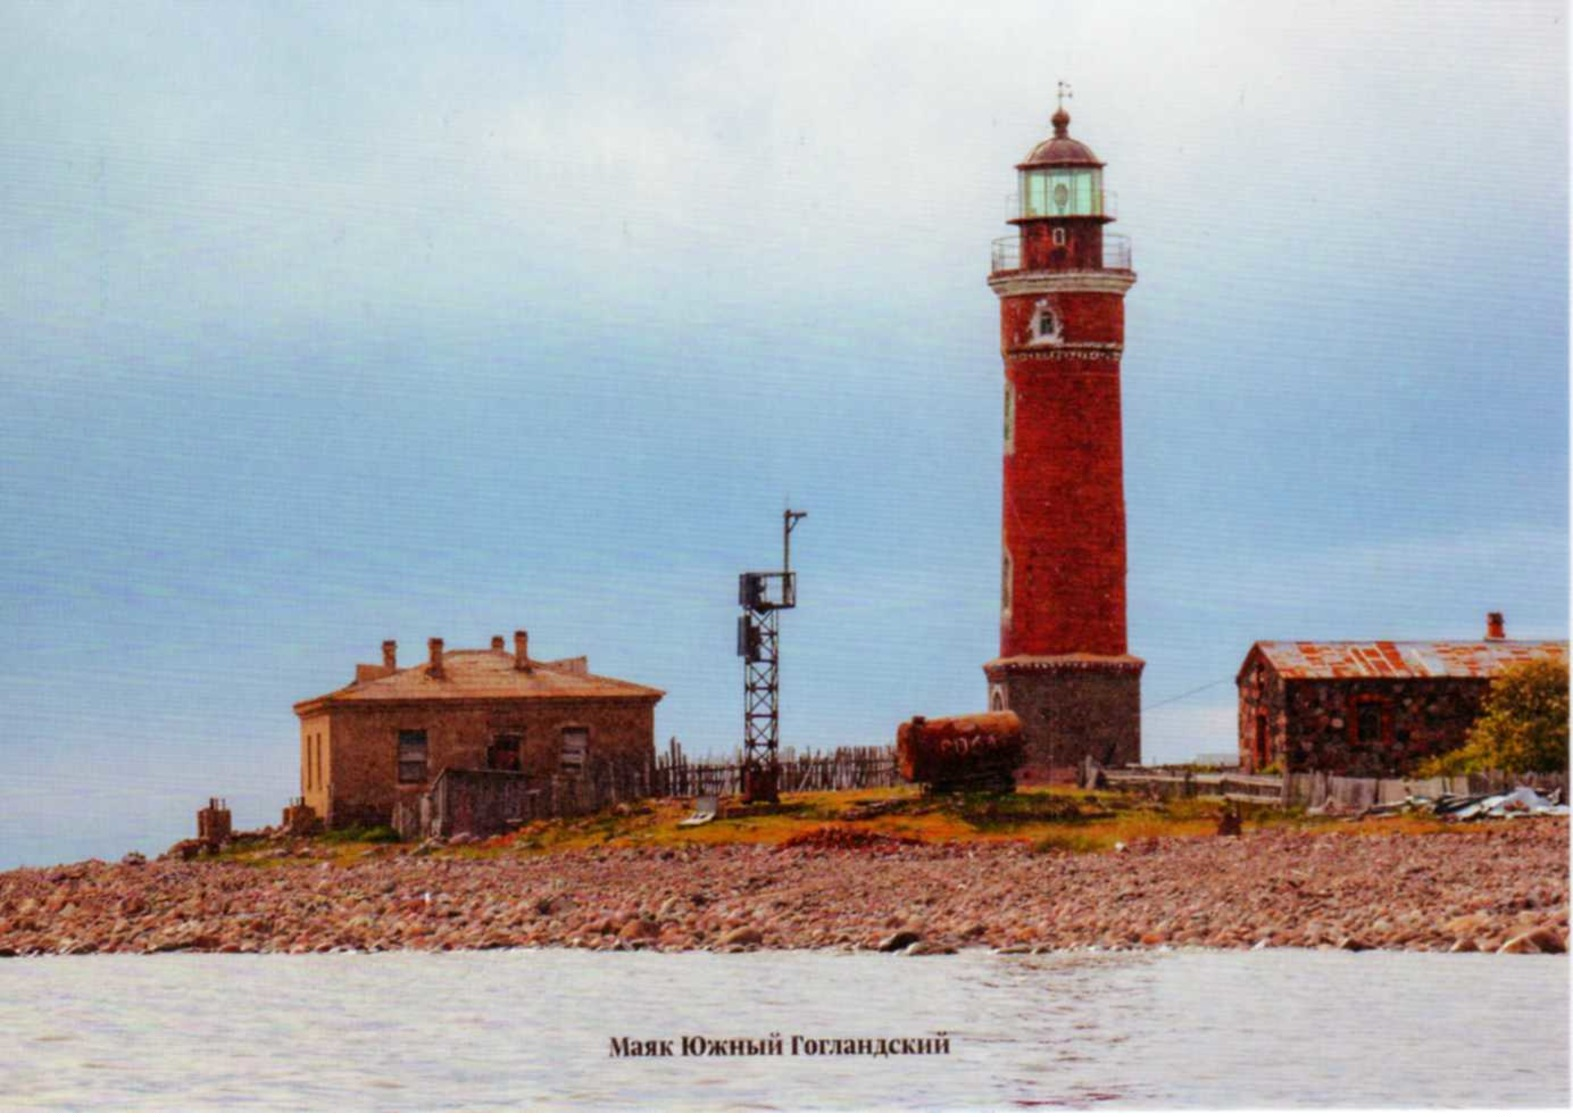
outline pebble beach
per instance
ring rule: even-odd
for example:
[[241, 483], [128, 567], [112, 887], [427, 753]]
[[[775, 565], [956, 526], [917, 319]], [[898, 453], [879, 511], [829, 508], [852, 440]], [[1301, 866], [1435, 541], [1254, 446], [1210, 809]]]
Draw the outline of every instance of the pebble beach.
[[261, 953], [569, 947], [593, 950], [738, 951], [765, 949], [882, 950], [921, 954], [980, 948], [1008, 951], [1298, 947], [1302, 948], [1564, 953], [1568, 936], [1568, 820], [1528, 819], [1420, 834], [1391, 830], [1262, 829], [1236, 837], [1153, 838], [1105, 854], [1040, 851], [1018, 842], [911, 844], [884, 839], [848, 845], [833, 835], [778, 847], [743, 845], [600, 849], [478, 858], [453, 850], [418, 856], [404, 848], [379, 849], [348, 864], [336, 864], [305, 843], [276, 864], [251, 865], [218, 859], [92, 862], [0, 873], [0, 956], [184, 951]]

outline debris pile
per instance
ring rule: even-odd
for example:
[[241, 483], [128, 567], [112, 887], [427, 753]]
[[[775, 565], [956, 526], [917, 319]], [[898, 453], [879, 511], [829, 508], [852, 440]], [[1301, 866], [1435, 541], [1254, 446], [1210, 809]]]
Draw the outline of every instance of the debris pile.
[[1519, 786], [1509, 793], [1475, 796], [1441, 796], [1434, 802], [1433, 810], [1438, 816], [1459, 821], [1477, 818], [1500, 818], [1537, 815], [1569, 815], [1569, 807], [1561, 802], [1561, 792], [1554, 789], [1548, 798], [1530, 787]]
[[1569, 806], [1561, 802], [1561, 790], [1553, 789], [1547, 796], [1528, 786], [1519, 786], [1509, 793], [1466, 795], [1449, 794], [1436, 797], [1411, 796], [1401, 801], [1372, 805], [1359, 812], [1359, 817], [1368, 817], [1412, 813], [1426, 813], [1448, 821], [1460, 821], [1539, 816], [1568, 816]]

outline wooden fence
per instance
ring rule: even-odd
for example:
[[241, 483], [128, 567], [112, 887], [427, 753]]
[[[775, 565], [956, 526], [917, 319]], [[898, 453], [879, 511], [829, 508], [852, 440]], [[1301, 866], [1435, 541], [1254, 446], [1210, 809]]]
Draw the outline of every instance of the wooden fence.
[[[615, 804], [649, 798], [741, 794], [742, 762], [695, 762], [688, 760], [675, 740], [653, 765], [607, 762], [593, 764], [581, 773], [536, 777], [515, 772], [445, 768], [420, 800], [396, 806], [392, 825], [406, 838], [463, 834], [481, 836], [506, 832], [537, 819], [571, 817], [597, 812]], [[900, 784], [893, 746], [842, 747], [824, 753], [781, 751], [779, 789], [784, 792], [885, 787]]]
[[[859, 789], [902, 785], [893, 746], [843, 746], [824, 752], [807, 751], [799, 755], [791, 748], [782, 749], [778, 757], [780, 766], [779, 791], [786, 792]], [[690, 762], [675, 740], [664, 755], [658, 757], [652, 774], [651, 795], [678, 798], [703, 794], [740, 794], [742, 789], [742, 765], [740, 759], [724, 762]]]
[[414, 802], [397, 804], [393, 814], [393, 826], [404, 838], [463, 835], [484, 836], [508, 832], [532, 821], [589, 814], [617, 803], [643, 798], [650, 782], [643, 769], [603, 765], [581, 774], [534, 777], [510, 771], [444, 768], [426, 793]]
[[1083, 787], [1098, 782], [1107, 787], [1169, 798], [1211, 797], [1231, 800], [1317, 808], [1332, 805], [1338, 809], [1356, 811], [1381, 804], [1399, 803], [1411, 797], [1437, 798], [1443, 795], [1482, 795], [1509, 791], [1518, 786], [1530, 786], [1544, 793], [1560, 791], [1565, 802], [1568, 791], [1567, 772], [1521, 774], [1498, 772], [1426, 779], [1389, 779], [1345, 777], [1319, 772], [1278, 775], [1252, 775], [1239, 772], [1208, 772], [1177, 768], [1144, 768], [1104, 769], [1092, 763], [1083, 769]]
[[1110, 788], [1151, 794], [1163, 799], [1176, 798], [1213, 797], [1245, 802], [1279, 803], [1283, 794], [1283, 781], [1281, 777], [1235, 773], [1203, 772], [1179, 769], [1102, 769], [1084, 783], [1090, 787], [1093, 778]]
[[1282, 802], [1287, 805], [1321, 808], [1331, 804], [1342, 810], [1361, 810], [1375, 805], [1401, 802], [1412, 796], [1435, 799], [1443, 795], [1478, 795], [1505, 792], [1519, 786], [1530, 786], [1541, 792], [1560, 791], [1565, 802], [1568, 788], [1567, 772], [1521, 774], [1497, 772], [1425, 779], [1383, 779], [1342, 777], [1316, 773], [1292, 773], [1283, 778]]

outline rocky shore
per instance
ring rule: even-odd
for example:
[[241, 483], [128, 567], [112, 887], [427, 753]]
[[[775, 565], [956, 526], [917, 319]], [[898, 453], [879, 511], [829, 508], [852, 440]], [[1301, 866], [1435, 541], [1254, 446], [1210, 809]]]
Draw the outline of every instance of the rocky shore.
[[1150, 839], [1113, 853], [1037, 852], [1022, 843], [901, 844], [883, 839], [848, 847], [833, 834], [781, 848], [741, 845], [668, 849], [603, 849], [487, 859], [381, 850], [345, 867], [303, 856], [265, 867], [218, 860], [93, 863], [0, 873], [0, 956], [162, 951], [285, 952], [485, 949], [542, 946], [654, 950], [859, 949], [938, 953], [973, 947], [1011, 951], [1178, 946], [1246, 949], [1260, 946], [1429, 951], [1563, 952], [1568, 938], [1568, 824], [1564, 819], [1538, 819], [1423, 834], [1271, 829], [1229, 838]]

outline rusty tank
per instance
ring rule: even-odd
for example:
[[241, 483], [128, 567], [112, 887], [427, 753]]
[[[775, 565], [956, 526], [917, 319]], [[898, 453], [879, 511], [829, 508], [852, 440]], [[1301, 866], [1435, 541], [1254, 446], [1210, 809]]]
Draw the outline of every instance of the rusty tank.
[[1025, 759], [1021, 719], [1013, 712], [1001, 711], [930, 719], [918, 715], [900, 725], [897, 734], [897, 759], [902, 778], [923, 785], [930, 793], [963, 790], [1014, 791], [1014, 772]]

